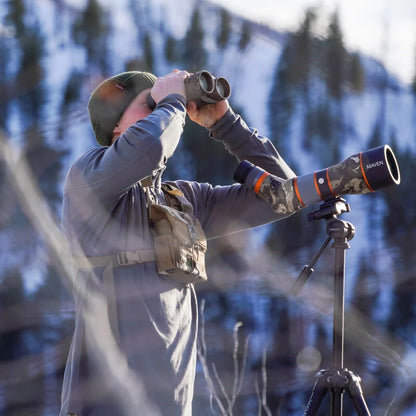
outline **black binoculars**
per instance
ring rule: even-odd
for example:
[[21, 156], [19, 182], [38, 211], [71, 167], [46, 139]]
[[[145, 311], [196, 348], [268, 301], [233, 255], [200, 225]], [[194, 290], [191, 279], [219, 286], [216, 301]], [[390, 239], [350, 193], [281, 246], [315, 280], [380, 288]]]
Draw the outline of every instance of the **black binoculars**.
[[[212, 74], [205, 70], [201, 70], [191, 75], [184, 80], [187, 101], [194, 101], [199, 108], [205, 105], [215, 103], [227, 99], [231, 94], [231, 89], [230, 85], [226, 79], [222, 77], [215, 78]], [[150, 93], [147, 97], [147, 104], [152, 111], [157, 106]]]

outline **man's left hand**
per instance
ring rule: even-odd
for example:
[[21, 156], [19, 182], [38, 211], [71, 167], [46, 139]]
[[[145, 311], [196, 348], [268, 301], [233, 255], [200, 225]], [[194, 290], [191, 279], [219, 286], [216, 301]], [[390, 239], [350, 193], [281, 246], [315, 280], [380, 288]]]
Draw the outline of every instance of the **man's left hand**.
[[187, 112], [191, 120], [192, 120], [202, 126], [208, 128], [212, 127], [220, 118], [222, 118], [229, 108], [229, 104], [227, 100], [225, 100], [212, 104], [208, 104], [198, 108], [195, 102], [191, 101], [187, 103]]

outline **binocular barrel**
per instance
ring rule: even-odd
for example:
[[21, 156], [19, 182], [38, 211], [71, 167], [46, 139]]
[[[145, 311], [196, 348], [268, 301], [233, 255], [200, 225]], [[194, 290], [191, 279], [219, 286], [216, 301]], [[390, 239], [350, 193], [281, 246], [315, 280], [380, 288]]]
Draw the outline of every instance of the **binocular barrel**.
[[[191, 75], [184, 80], [187, 102], [192, 101], [196, 103], [197, 107], [201, 107], [205, 105], [215, 103], [229, 98], [231, 94], [231, 89], [230, 85], [226, 79], [222, 77], [217, 78], [207, 71], [206, 70], [202, 70]], [[157, 106], [150, 93], [147, 97], [147, 104], [152, 110]]]
[[363, 194], [373, 192], [383, 187], [400, 184], [400, 172], [396, 158], [392, 150], [387, 144], [351, 156], [334, 166], [309, 174], [285, 180], [281, 179], [246, 161], [241, 162], [234, 175], [234, 179], [249, 188], [268, 202], [276, 212], [286, 214], [294, 212], [311, 204], [331, 199], [346, 194]]

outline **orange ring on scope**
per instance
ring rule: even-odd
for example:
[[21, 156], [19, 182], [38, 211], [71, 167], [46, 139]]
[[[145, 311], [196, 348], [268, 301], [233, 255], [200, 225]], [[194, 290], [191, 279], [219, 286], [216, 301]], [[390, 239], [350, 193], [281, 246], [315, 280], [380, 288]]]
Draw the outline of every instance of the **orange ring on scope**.
[[261, 185], [267, 176], [269, 176], [269, 174], [268, 172], [264, 172], [257, 181], [254, 187], [254, 190], [256, 194], [258, 194], [260, 189]]
[[330, 170], [326, 169], [326, 173], [327, 181], [329, 188], [334, 197], [336, 197], [337, 196], [332, 187], [331, 182], [329, 176], [329, 171]]
[[366, 177], [362, 161], [362, 153], [364, 152], [361, 152], [359, 156], [360, 162], [360, 167], [362, 175], [367, 186], [371, 192], [374, 192], [373, 188], [371, 186], [368, 181], [367, 177]]
[[293, 183], [293, 184], [295, 191], [296, 196], [298, 200], [303, 207], [306, 207], [306, 205], [303, 201], [301, 197], [299, 192], [297, 180], [299, 178], [295, 177]]

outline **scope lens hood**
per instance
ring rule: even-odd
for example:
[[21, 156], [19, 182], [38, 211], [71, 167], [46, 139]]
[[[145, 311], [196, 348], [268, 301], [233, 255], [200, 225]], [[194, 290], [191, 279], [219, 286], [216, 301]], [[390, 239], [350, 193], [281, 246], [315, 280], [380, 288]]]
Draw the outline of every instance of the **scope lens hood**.
[[400, 183], [400, 173], [398, 163], [392, 150], [387, 144], [361, 153], [361, 166], [366, 179], [372, 190], [376, 190], [387, 186]]

